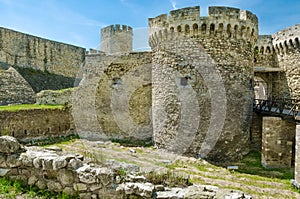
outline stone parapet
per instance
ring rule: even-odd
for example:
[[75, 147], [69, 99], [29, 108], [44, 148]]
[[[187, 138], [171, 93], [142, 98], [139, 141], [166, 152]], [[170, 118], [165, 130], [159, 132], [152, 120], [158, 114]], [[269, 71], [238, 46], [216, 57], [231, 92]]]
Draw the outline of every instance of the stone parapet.
[[209, 15], [206, 17], [200, 17], [200, 7], [198, 6], [171, 11], [169, 16], [166, 14], [160, 15], [154, 18], [149, 18], [149, 43], [152, 48], [155, 48], [161, 41], [176, 40], [177, 37], [183, 36], [194, 37], [192, 36], [203, 37], [219, 38], [219, 37], [238, 40], [240, 39], [251, 42], [253, 44], [256, 42], [258, 33], [258, 21], [257, 16], [248, 11], [242, 10], [236, 8], [222, 7], [209, 7]]

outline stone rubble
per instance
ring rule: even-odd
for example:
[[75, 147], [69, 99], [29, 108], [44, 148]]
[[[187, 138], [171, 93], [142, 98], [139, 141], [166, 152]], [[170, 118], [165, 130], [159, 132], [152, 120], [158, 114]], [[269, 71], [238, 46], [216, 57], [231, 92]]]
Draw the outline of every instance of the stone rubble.
[[24, 148], [15, 138], [7, 136], [1, 136], [0, 141], [3, 144], [1, 148], [2, 152], [0, 155], [0, 176], [9, 178], [13, 180], [20, 180], [31, 186], [34, 185], [41, 189], [47, 189], [56, 192], [63, 192], [70, 195], [79, 195], [81, 199], [100, 198], [121, 198], [166, 199], [182, 199], [186, 198], [193, 199], [213, 199], [217, 198], [232, 199], [243, 199], [241, 198], [251, 199], [251, 197], [239, 192], [231, 192], [223, 197], [217, 197], [220, 188], [213, 186], [192, 185], [184, 188], [174, 187], [169, 187], [159, 184], [154, 184], [148, 181], [144, 176], [139, 173], [139, 166], [123, 163], [112, 160], [108, 160], [105, 166], [86, 162], [82, 155], [70, 154], [65, 154], [57, 148], [53, 148], [29, 147]]

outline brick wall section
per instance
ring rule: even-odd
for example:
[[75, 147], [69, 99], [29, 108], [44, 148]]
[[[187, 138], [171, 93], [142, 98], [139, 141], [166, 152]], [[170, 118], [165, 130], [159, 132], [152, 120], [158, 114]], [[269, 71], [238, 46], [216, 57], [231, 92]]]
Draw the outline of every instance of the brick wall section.
[[20, 140], [24, 139], [55, 135], [63, 135], [68, 133], [71, 128], [72, 130], [71, 118], [69, 110], [57, 109], [37, 109], [35, 110], [23, 110], [15, 112], [1, 111], [0, 114], [0, 130], [1, 134], [9, 134], [15, 137]]
[[293, 122], [289, 122], [282, 119], [278, 117], [263, 117], [263, 123], [262, 146], [262, 165], [267, 168], [290, 168], [293, 157], [292, 156], [292, 151], [294, 136], [295, 138], [296, 124]]

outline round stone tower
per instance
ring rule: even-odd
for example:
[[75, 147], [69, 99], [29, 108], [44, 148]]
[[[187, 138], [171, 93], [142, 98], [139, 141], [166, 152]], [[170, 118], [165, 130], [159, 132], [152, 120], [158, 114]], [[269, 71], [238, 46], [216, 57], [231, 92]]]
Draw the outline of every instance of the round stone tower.
[[184, 153], [219, 161], [223, 161], [236, 158], [248, 152], [248, 148], [252, 110], [253, 90], [253, 64], [254, 56], [253, 49], [258, 37], [258, 20], [256, 16], [248, 11], [225, 7], [209, 7], [209, 16], [200, 18], [200, 6], [171, 11], [169, 16], [165, 14], [149, 19], [149, 43], [153, 51], [152, 86], [152, 102], [154, 141], [158, 147], [168, 149], [180, 153]]
[[133, 31], [131, 27], [130, 26], [122, 25], [122, 26], [118, 24], [116, 25], [112, 25], [101, 29], [101, 51], [102, 51], [108, 54], [113, 54], [128, 53], [132, 51]]
[[283, 69], [286, 75], [287, 80], [291, 98], [295, 98], [300, 99], [300, 90], [299, 86], [300, 82], [300, 24], [293, 26], [278, 32], [273, 35], [273, 45], [275, 49], [277, 55], [279, 67]]

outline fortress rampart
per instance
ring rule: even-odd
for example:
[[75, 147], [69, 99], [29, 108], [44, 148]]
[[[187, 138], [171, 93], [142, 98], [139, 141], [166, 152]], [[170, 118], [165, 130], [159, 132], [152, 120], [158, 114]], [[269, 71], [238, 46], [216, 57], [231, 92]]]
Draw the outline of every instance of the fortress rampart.
[[293, 26], [278, 32], [273, 35], [273, 45], [275, 48], [277, 56], [279, 67], [283, 69], [285, 73], [291, 97], [294, 98], [300, 98], [300, 90], [299, 86], [300, 82], [300, 45], [299, 41], [300, 37], [300, 24]]
[[4, 62], [10, 65], [25, 68], [30, 68], [48, 72], [51, 73], [68, 77], [76, 77], [79, 67], [83, 64], [85, 57], [85, 49], [83, 48], [50, 40], [26, 34], [12, 30], [0, 27], [0, 62]]
[[256, 43], [258, 32], [258, 21], [257, 16], [248, 11], [242, 10], [236, 8], [222, 7], [209, 7], [209, 15], [206, 17], [200, 17], [200, 7], [198, 6], [171, 11], [169, 16], [165, 14], [149, 19], [149, 43], [152, 48], [156, 46], [161, 40], [171, 40], [176, 38], [181, 35], [196, 36], [200, 35], [213, 37], [218, 36], [237, 39], [243, 39], [252, 43]]
[[300, 45], [300, 41], [299, 43], [300, 37], [300, 24], [297, 24], [297, 25], [290, 27], [273, 34], [273, 44], [278, 54], [285, 54], [292, 50], [299, 49]]
[[275, 68], [279, 67], [276, 54], [275, 49], [273, 46], [273, 40], [272, 35], [259, 35], [257, 42], [254, 48], [254, 65], [260, 67], [266, 67]]

